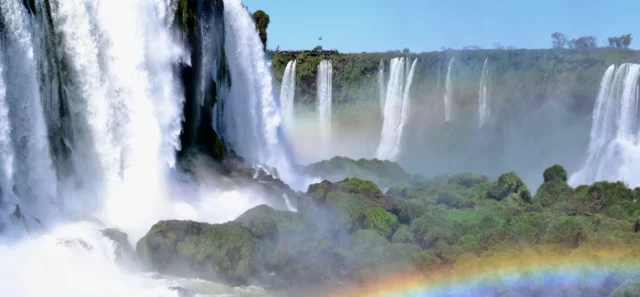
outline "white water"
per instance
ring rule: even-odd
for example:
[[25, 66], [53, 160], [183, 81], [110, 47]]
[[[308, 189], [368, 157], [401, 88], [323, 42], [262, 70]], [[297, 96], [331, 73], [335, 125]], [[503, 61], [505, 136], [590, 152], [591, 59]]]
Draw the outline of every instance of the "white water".
[[[16, 203], [14, 195], [18, 196], [24, 210], [40, 217], [45, 218], [56, 213], [57, 195], [57, 183], [50, 154], [37, 76], [37, 59], [39, 50], [34, 42], [33, 32], [35, 28], [21, 2], [13, 0], [1, 0], [0, 5], [0, 11], [6, 34], [0, 45], [4, 55], [4, 105], [3, 133], [5, 138], [10, 131], [10, 142], [6, 137], [3, 141], [7, 154], [2, 156], [4, 162], [9, 162], [13, 159], [12, 165], [4, 164], [8, 180], [6, 186], [13, 186], [13, 190], [9, 188], [2, 188], [3, 196]], [[9, 144], [13, 147], [8, 149]]]
[[296, 68], [297, 60], [292, 60], [287, 63], [285, 71], [283, 77], [280, 95], [280, 106], [285, 127], [291, 127], [293, 122], [294, 114], [294, 107]]
[[8, 195], [13, 187], [14, 163], [14, 153], [11, 138], [11, 124], [9, 116], [8, 104], [6, 100], [6, 86], [4, 82], [4, 77], [5, 73], [2, 59], [1, 58], [3, 56], [0, 48], [0, 189], [2, 194], [0, 197], [0, 204], [10, 202], [16, 203], [15, 199]]
[[271, 72], [267, 64], [263, 47], [250, 14], [244, 7], [240, 0], [225, 1], [224, 9], [225, 25], [225, 47], [232, 83], [225, 98], [224, 127], [223, 134], [226, 141], [250, 164], [266, 164], [277, 169], [279, 177], [295, 189], [303, 190], [310, 181], [300, 180], [294, 171], [288, 145], [284, 139], [281, 127], [281, 118], [280, 109], [274, 97]]
[[381, 113], [384, 117], [384, 109], [386, 93], [385, 90], [384, 66], [384, 59], [380, 59], [379, 70], [378, 78], [380, 95], [380, 107]]
[[395, 160], [398, 156], [400, 152], [403, 130], [409, 113], [410, 99], [410, 90], [417, 61], [416, 58], [409, 69], [405, 71], [405, 58], [393, 58], [390, 62], [390, 74], [385, 102], [382, 131], [380, 143], [377, 152], [377, 158], [383, 160]]
[[611, 65], [606, 71], [601, 82], [599, 93], [594, 106], [591, 139], [588, 150], [588, 156], [584, 165], [579, 171], [572, 175], [569, 181], [573, 186], [592, 183], [596, 181], [623, 181], [631, 187], [640, 186], [640, 154], [638, 112], [638, 80], [640, 76], [640, 64], [623, 64], [618, 67]]
[[446, 79], [445, 84], [444, 107], [445, 117], [445, 121], [448, 122], [452, 120], [452, 106], [451, 106], [453, 98], [451, 97], [453, 96], [452, 91], [451, 71], [455, 61], [455, 57], [450, 59], [448, 66]]
[[[86, 139], [91, 145], [98, 160], [93, 168], [83, 165], [92, 162], [90, 155], [74, 154], [77, 173], [92, 177], [92, 187], [67, 189], [65, 195], [91, 195], [103, 202], [102, 212], [99, 216], [106, 222], [127, 229], [130, 225], [139, 228], [147, 228], [157, 220], [157, 214], [167, 205], [166, 171], [175, 164], [175, 152], [179, 147], [178, 139], [181, 127], [183, 94], [173, 67], [184, 55], [182, 46], [173, 39], [169, 26], [170, 22], [164, 19], [167, 9], [163, 1], [148, 0], [140, 1], [118, 0], [98, 2], [86, 0], [70, 0], [52, 4], [52, 16], [57, 33], [63, 38], [64, 50], [70, 61], [69, 67], [74, 71], [73, 86], [69, 91], [76, 99], [74, 109], [87, 118], [89, 135], [79, 133], [73, 138]], [[121, 210], [135, 205], [138, 211], [130, 213]], [[78, 151], [88, 148], [78, 147]]]
[[479, 127], [485, 126], [490, 117], [490, 106], [488, 100], [489, 100], [488, 95], [488, 78], [489, 74], [488, 63], [488, 58], [486, 58], [484, 62], [481, 77], [479, 89], [478, 115], [478, 123]]
[[328, 60], [322, 60], [318, 67], [317, 80], [318, 112], [320, 132], [325, 148], [329, 148], [331, 141], [332, 117], [332, 80], [333, 76], [332, 61]]

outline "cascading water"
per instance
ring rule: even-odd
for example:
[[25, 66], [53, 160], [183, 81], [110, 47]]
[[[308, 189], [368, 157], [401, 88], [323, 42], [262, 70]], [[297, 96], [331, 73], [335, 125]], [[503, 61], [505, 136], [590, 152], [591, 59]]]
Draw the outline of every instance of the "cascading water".
[[328, 147], [331, 141], [332, 117], [332, 81], [333, 75], [332, 62], [329, 60], [322, 60], [318, 67], [317, 81], [318, 111], [320, 131], [324, 145]]
[[488, 63], [488, 58], [486, 58], [484, 62], [481, 77], [479, 89], [478, 115], [478, 124], [480, 128], [485, 125], [489, 119], [490, 115], [490, 108], [488, 100], [489, 100], [488, 95], [488, 78], [489, 74]]
[[[183, 48], [171, 37], [166, 4], [162, 1], [111, 1], [98, 3], [82, 0], [56, 2], [51, 7], [53, 25], [64, 44], [64, 53], [69, 59], [69, 67], [73, 74], [69, 79], [68, 91], [78, 115], [86, 117], [89, 128], [75, 130], [74, 139], [85, 139], [76, 143], [77, 147], [90, 142], [98, 163], [92, 169], [80, 164], [90, 163], [86, 155], [75, 153], [76, 173], [98, 178], [91, 194], [104, 197], [103, 220], [120, 224], [145, 228], [156, 220], [155, 215], [164, 200], [165, 169], [175, 164], [175, 152], [179, 147], [183, 99], [182, 91], [177, 82], [174, 66], [184, 55]], [[127, 217], [121, 210], [134, 203], [139, 211]], [[88, 148], [76, 147], [81, 151]]]
[[444, 106], [445, 118], [445, 122], [448, 122], [452, 120], [452, 110], [451, 103], [453, 94], [452, 93], [453, 89], [452, 91], [451, 71], [455, 61], [455, 57], [450, 59], [448, 66], [446, 79], [445, 84]]
[[2, 115], [2, 160], [5, 173], [5, 179], [1, 193], [0, 202], [20, 203], [22, 210], [42, 218], [55, 214], [57, 201], [57, 183], [49, 148], [46, 125], [43, 112], [37, 72], [37, 59], [40, 55], [40, 49], [34, 36], [38, 29], [20, 1], [4, 0], [0, 2], [0, 28], [2, 35], [0, 64], [3, 64], [3, 77], [4, 81]]
[[640, 154], [638, 112], [638, 92], [640, 73], [640, 64], [623, 64], [618, 67], [611, 65], [606, 71], [601, 82], [600, 88], [593, 112], [593, 122], [587, 160], [582, 168], [570, 177], [569, 183], [575, 186], [592, 183], [596, 181], [622, 181], [633, 187], [640, 186], [639, 170], [640, 160]]
[[280, 95], [280, 103], [282, 114], [283, 120], [286, 127], [290, 127], [293, 121], [294, 113], [295, 82], [296, 76], [296, 60], [292, 60], [287, 63], [283, 78]]
[[405, 70], [405, 58], [393, 58], [390, 62], [390, 74], [385, 102], [381, 140], [377, 152], [377, 158], [383, 160], [394, 160], [399, 156], [403, 130], [409, 113], [410, 97], [410, 90], [417, 61], [417, 59], [414, 60], [409, 70]]
[[256, 30], [251, 16], [240, 0], [229, 0], [224, 2], [225, 33], [225, 49], [232, 82], [223, 102], [225, 109], [222, 120], [224, 124], [223, 135], [225, 140], [250, 164], [266, 164], [277, 169], [280, 178], [297, 189], [302, 189], [306, 187], [306, 182], [299, 181], [293, 170], [289, 147], [282, 134], [280, 110], [273, 93], [272, 78], [270, 69], [267, 65], [262, 43]]
[[381, 114], [384, 115], [385, 96], [386, 96], [385, 88], [384, 67], [384, 59], [380, 59], [379, 70], [378, 78], [380, 95], [380, 104]]

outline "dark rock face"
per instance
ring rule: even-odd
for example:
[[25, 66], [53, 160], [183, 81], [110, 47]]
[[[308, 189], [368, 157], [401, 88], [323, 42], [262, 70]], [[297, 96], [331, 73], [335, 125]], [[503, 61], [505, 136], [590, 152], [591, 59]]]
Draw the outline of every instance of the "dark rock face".
[[102, 235], [108, 238], [114, 242], [116, 246], [116, 257], [117, 261], [121, 264], [128, 265], [135, 265], [136, 259], [135, 251], [129, 242], [127, 234], [117, 229], [105, 229], [100, 231]]
[[640, 231], [640, 220], [636, 220], [634, 227], [634, 232], [636, 232], [636, 233]]

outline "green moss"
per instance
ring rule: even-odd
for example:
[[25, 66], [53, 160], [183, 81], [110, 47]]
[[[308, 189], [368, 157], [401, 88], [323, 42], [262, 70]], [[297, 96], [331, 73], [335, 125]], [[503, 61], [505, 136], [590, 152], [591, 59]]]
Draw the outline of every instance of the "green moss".
[[382, 193], [376, 184], [372, 182], [367, 180], [363, 180], [356, 178], [348, 178], [338, 184], [348, 192], [353, 193], [360, 193], [367, 196], [382, 196]]
[[543, 172], [543, 176], [544, 182], [546, 182], [554, 180], [565, 182], [567, 181], [567, 171], [560, 165], [555, 165], [553, 166], [548, 168]]
[[327, 195], [326, 202], [327, 204], [337, 210], [339, 216], [347, 229], [351, 230], [355, 230], [364, 228], [365, 215], [368, 210], [377, 206], [374, 202], [359, 194], [351, 194], [339, 192], [332, 192]]
[[378, 231], [382, 235], [387, 238], [390, 238], [398, 227], [399, 224], [396, 216], [386, 211], [380, 207], [375, 207], [370, 209], [365, 212], [365, 219], [364, 226], [366, 229], [370, 229]]
[[200, 272], [201, 276], [210, 279], [222, 279], [232, 283], [244, 283], [254, 272], [254, 260], [259, 244], [256, 238], [246, 229], [236, 224], [213, 225], [186, 221], [161, 221], [153, 226], [149, 232], [138, 242], [137, 249], [139, 256], [145, 265], [161, 272], [180, 272], [181, 267], [190, 267], [196, 272]]
[[347, 178], [356, 178], [366, 180], [370, 180], [382, 187], [389, 187], [411, 181], [418, 182], [419, 177], [414, 178], [400, 167], [397, 163], [375, 159], [371, 160], [363, 159], [355, 160], [343, 157], [335, 157], [327, 161], [323, 161], [309, 165], [304, 168], [306, 172], [324, 179], [337, 181]]
[[283, 244], [300, 244], [307, 236], [315, 233], [317, 229], [315, 223], [300, 213], [276, 210], [266, 205], [261, 205], [249, 210], [238, 217], [235, 221], [252, 232], [258, 238], [279, 242]]
[[500, 201], [505, 200], [517, 202], [531, 202], [531, 195], [528, 189], [524, 183], [520, 178], [515, 172], [510, 172], [501, 175], [495, 183], [489, 188], [488, 193], [488, 197]]

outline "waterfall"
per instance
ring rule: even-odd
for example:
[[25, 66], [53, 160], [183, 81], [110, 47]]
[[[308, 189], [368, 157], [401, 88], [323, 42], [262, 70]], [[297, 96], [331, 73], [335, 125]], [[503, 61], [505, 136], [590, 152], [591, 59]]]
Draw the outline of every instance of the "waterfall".
[[444, 107], [445, 117], [445, 121], [448, 122], [452, 120], [452, 115], [451, 102], [453, 98], [452, 97], [452, 89], [451, 72], [453, 65], [455, 61], [455, 57], [450, 59], [448, 66], [446, 79], [445, 84]]
[[478, 124], [480, 128], [485, 125], [489, 119], [490, 115], [490, 108], [488, 100], [488, 90], [487, 88], [489, 71], [488, 66], [488, 56], [484, 62], [481, 77], [479, 89], [479, 97], [478, 110], [479, 122]]
[[38, 79], [38, 59], [41, 50], [37, 41], [38, 28], [20, 1], [5, 1], [0, 1], [0, 29], [4, 37], [0, 45], [2, 54], [0, 58], [3, 70], [2, 105], [0, 111], [0, 120], [2, 124], [1, 140], [4, 177], [0, 199], [15, 202], [19, 201], [24, 210], [42, 217], [55, 213], [57, 201], [57, 183], [49, 148], [49, 144]]
[[284, 123], [286, 127], [290, 127], [293, 121], [294, 105], [295, 90], [296, 68], [297, 60], [292, 60], [287, 63], [282, 82], [281, 90], [280, 95], [280, 104]]
[[380, 104], [381, 114], [384, 115], [385, 95], [386, 95], [385, 90], [384, 66], [384, 59], [380, 59], [379, 68], [378, 80], [379, 84], [380, 100]]
[[[118, 0], [97, 3], [83, 0], [69, 0], [51, 4], [52, 23], [61, 41], [71, 75], [68, 79], [66, 89], [72, 101], [71, 109], [75, 112], [69, 116], [75, 122], [73, 151], [76, 176], [85, 176], [94, 182], [91, 189], [72, 189], [76, 191], [92, 191], [84, 194], [102, 197], [104, 219], [108, 222], [116, 221], [125, 225], [143, 225], [153, 223], [153, 215], [166, 196], [164, 188], [166, 168], [174, 166], [176, 150], [180, 147], [179, 142], [184, 96], [177, 79], [174, 67], [183, 57], [184, 49], [172, 36], [164, 2], [152, 0], [138, 1]], [[132, 206], [134, 202], [139, 212], [128, 217], [120, 210]], [[85, 121], [87, 127], [80, 126]]]
[[[0, 205], [9, 201], [9, 195], [12, 191], [8, 190], [13, 188], [13, 184], [14, 166], [13, 168], [15, 154], [13, 148], [11, 140], [11, 124], [9, 114], [8, 104], [6, 100], [6, 87], [4, 81], [4, 68], [1, 58], [0, 60], [0, 190]], [[0, 50], [0, 57], [2, 57], [2, 53]], [[10, 201], [15, 203], [17, 201]]]
[[385, 102], [381, 140], [377, 152], [377, 158], [383, 160], [395, 160], [399, 155], [403, 129], [407, 119], [408, 115], [410, 100], [410, 90], [417, 61], [415, 58], [409, 70], [405, 70], [406, 58], [393, 58], [390, 62], [390, 73]]
[[329, 60], [322, 60], [318, 67], [317, 81], [318, 111], [320, 131], [325, 146], [329, 146], [331, 141], [332, 117], [332, 83], [333, 75], [332, 62]]
[[569, 182], [574, 186], [591, 183], [597, 181], [623, 181], [632, 187], [640, 186], [640, 181], [638, 169], [640, 164], [640, 154], [638, 112], [638, 80], [640, 76], [640, 64], [623, 64], [618, 67], [611, 65], [606, 71], [602, 79], [599, 92], [594, 106], [592, 127], [588, 152], [588, 156], [583, 166], [579, 171], [572, 175]]
[[225, 110], [223, 116], [224, 127], [223, 132], [224, 139], [250, 164], [266, 164], [277, 169], [279, 177], [296, 188], [304, 188], [304, 184], [298, 184], [294, 173], [289, 148], [282, 135], [280, 109], [274, 97], [271, 72], [267, 65], [263, 47], [250, 14], [239, 0], [229, 0], [224, 2], [225, 36], [225, 50], [232, 82], [223, 101]]

